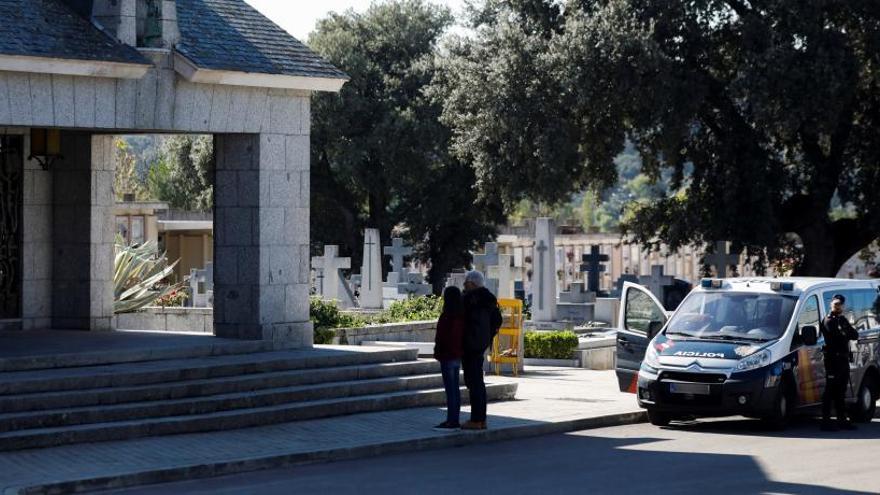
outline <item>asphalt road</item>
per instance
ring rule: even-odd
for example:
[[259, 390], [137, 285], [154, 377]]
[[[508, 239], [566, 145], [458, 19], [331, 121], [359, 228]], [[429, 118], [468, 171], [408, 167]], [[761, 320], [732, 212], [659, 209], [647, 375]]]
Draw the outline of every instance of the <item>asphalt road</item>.
[[817, 422], [804, 419], [782, 432], [766, 431], [754, 420], [732, 418], [700, 421], [663, 429], [644, 424], [600, 429], [507, 442], [307, 466], [185, 482], [117, 492], [128, 494], [327, 494], [437, 494], [444, 495], [475, 494], [651, 494], [835, 494], [880, 493], [880, 419], [862, 426], [855, 432], [820, 433]]

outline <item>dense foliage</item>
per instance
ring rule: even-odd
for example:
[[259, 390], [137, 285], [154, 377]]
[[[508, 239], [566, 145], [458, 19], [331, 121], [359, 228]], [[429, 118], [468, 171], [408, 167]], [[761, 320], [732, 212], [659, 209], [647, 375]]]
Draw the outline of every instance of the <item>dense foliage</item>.
[[573, 355], [578, 345], [578, 338], [576, 334], [570, 331], [554, 331], [550, 332], [525, 332], [524, 337], [525, 358], [553, 359], [573, 359]]
[[326, 344], [331, 342], [334, 335], [333, 329], [360, 327], [371, 325], [412, 321], [434, 320], [438, 318], [442, 310], [442, 299], [434, 296], [422, 296], [409, 298], [393, 302], [387, 310], [376, 313], [355, 313], [342, 311], [334, 301], [325, 301], [315, 297], [310, 300], [310, 320], [314, 323], [315, 343], [320, 344]]
[[[444, 96], [443, 122], [452, 127], [455, 156], [473, 165], [483, 194], [499, 194], [509, 208], [524, 198], [551, 204], [567, 200], [571, 193], [591, 189], [599, 194], [615, 184], [618, 173], [612, 161], [630, 141], [643, 157], [642, 173], [655, 184], [668, 177], [668, 186], [661, 199], [631, 206], [623, 226], [643, 244], [678, 246], [732, 239], [761, 262], [792, 262], [801, 274], [832, 275], [843, 262], [880, 235], [880, 200], [874, 190], [880, 179], [880, 7], [865, 0], [773, 0], [759, 3], [734, 0], [652, 2], [641, 0], [486, 0], [476, 3], [468, 16], [476, 36], [451, 41], [436, 90]], [[835, 204], [843, 205], [844, 215], [829, 215]]]
[[438, 120], [442, 104], [425, 90], [437, 76], [435, 58], [437, 41], [453, 20], [448, 10], [420, 0], [375, 3], [362, 14], [350, 11], [322, 19], [308, 41], [311, 48], [348, 73], [351, 79], [338, 94], [317, 94], [312, 100], [312, 211], [321, 212], [320, 220], [310, 223], [313, 245], [338, 244], [353, 258], [353, 266], [360, 266], [363, 228], [378, 228], [383, 244], [387, 245], [393, 230], [413, 244], [422, 260], [431, 260], [429, 279], [439, 292], [446, 273], [469, 262], [468, 250], [494, 232], [494, 225], [502, 219], [499, 205], [477, 200], [473, 169], [449, 156], [449, 130]]

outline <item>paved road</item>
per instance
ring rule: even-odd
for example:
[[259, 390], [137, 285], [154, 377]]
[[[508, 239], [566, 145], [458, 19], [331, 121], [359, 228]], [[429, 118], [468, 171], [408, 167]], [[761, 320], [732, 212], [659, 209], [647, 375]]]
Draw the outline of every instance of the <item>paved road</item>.
[[734, 418], [701, 421], [664, 430], [645, 424], [607, 428], [509, 442], [283, 469], [116, 492], [128, 495], [180, 493], [195, 494], [384, 494], [578, 494], [583, 493], [652, 494], [832, 494], [880, 493], [880, 419], [853, 432], [822, 433], [814, 421], [804, 420], [782, 432], [767, 432], [755, 421]]

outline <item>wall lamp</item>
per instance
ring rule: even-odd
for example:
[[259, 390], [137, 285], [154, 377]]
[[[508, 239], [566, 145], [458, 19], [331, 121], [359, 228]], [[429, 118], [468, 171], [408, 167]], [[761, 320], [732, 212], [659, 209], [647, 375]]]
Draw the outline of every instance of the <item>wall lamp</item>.
[[48, 171], [56, 160], [63, 159], [61, 152], [61, 135], [60, 130], [56, 129], [36, 128], [31, 128], [31, 132], [30, 149], [31, 153], [28, 159], [36, 160], [44, 170]]

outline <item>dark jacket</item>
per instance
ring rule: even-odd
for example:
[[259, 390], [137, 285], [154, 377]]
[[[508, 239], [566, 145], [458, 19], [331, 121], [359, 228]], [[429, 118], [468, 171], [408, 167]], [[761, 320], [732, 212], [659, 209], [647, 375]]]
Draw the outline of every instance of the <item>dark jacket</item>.
[[825, 339], [825, 344], [823, 348], [826, 357], [848, 359], [849, 353], [849, 341], [859, 340], [859, 335], [844, 315], [828, 314], [823, 322], [821, 331]]
[[482, 287], [464, 293], [463, 299], [465, 312], [464, 347], [465, 353], [482, 353], [488, 348], [501, 324], [501, 316], [496, 297], [486, 288]]
[[440, 316], [437, 324], [435, 340], [434, 356], [437, 361], [449, 361], [460, 360], [463, 355], [463, 339], [465, 323], [465, 319], [463, 314], [457, 315], [451, 315], [444, 313]]

